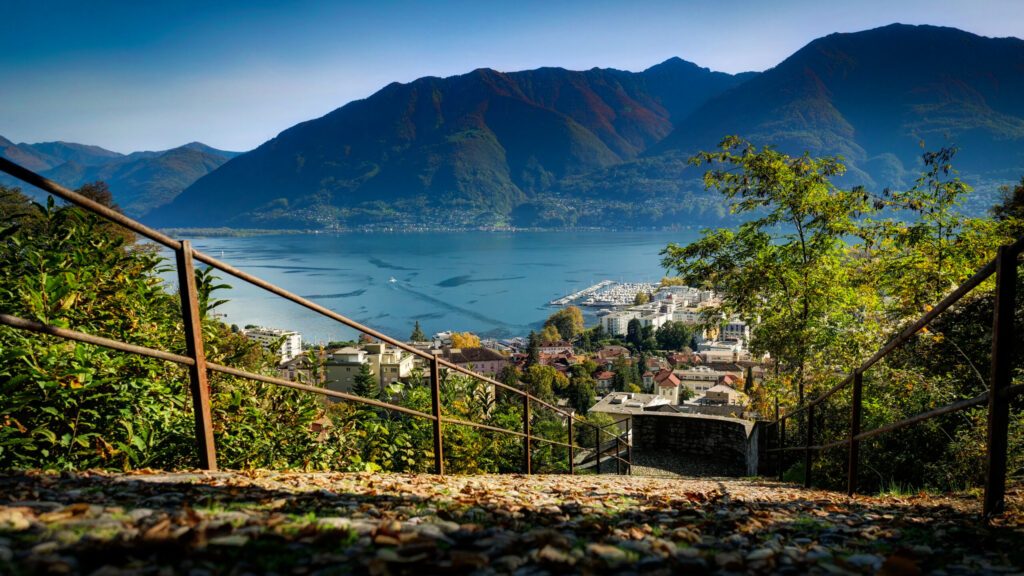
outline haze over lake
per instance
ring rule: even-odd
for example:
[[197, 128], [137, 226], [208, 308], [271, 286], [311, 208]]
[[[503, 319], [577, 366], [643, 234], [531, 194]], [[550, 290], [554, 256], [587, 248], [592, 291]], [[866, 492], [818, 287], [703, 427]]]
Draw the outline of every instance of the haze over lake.
[[[522, 336], [539, 327], [554, 309], [547, 302], [604, 280], [657, 282], [664, 274], [658, 253], [668, 242], [687, 242], [697, 238], [697, 231], [669, 232], [536, 232], [372, 233], [203, 238], [193, 241], [197, 248], [322, 305], [397, 338], [407, 338], [417, 320], [428, 335], [444, 330], [470, 331], [486, 337]], [[216, 311], [226, 314], [224, 322], [242, 325], [253, 324], [298, 330], [309, 343], [355, 338], [355, 331], [235, 278], [222, 278], [234, 288], [218, 295], [231, 300]], [[588, 313], [588, 326], [595, 321]]]

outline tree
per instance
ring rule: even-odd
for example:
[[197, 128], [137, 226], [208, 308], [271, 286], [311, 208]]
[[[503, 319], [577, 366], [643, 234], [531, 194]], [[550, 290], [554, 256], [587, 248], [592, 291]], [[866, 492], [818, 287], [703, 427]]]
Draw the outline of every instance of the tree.
[[643, 335], [643, 328], [639, 319], [633, 318], [628, 322], [627, 327], [626, 342], [636, 349], [640, 348], [642, 344], [644, 336]]
[[362, 363], [359, 372], [355, 377], [352, 387], [352, 393], [359, 396], [370, 398], [376, 398], [380, 392], [380, 388], [376, 377], [371, 370], [368, 363]]
[[539, 336], [540, 341], [547, 343], [557, 342], [562, 340], [562, 336], [558, 330], [554, 325], [545, 325], [542, 330]]
[[527, 356], [525, 366], [528, 368], [540, 363], [540, 337], [533, 331], [531, 331], [528, 336]]
[[689, 326], [682, 322], [676, 321], [668, 321], [656, 330], [655, 336], [659, 349], [664, 350], [678, 351], [689, 344], [693, 336], [693, 331]]
[[[87, 198], [123, 214], [123, 211], [115, 201], [111, 192], [105, 182], [101, 181], [97, 181], [83, 185], [75, 191]], [[126, 244], [132, 244], [135, 240], [135, 234], [131, 231], [119, 225], [103, 220], [99, 225], [99, 229], [107, 233], [122, 239]]]
[[578, 349], [584, 352], [589, 352], [593, 351], [594, 346], [591, 337], [591, 331], [584, 330], [579, 336], [577, 343]]
[[587, 374], [586, 376], [574, 377], [571, 382], [569, 392], [569, 403], [579, 414], [586, 415], [590, 408], [594, 403], [596, 382]]
[[562, 374], [550, 366], [545, 366], [537, 364], [529, 367], [523, 375], [523, 379], [530, 384], [529, 389], [533, 395], [546, 401], [552, 401], [555, 397], [556, 393], [560, 394], [564, 394], [569, 385], [568, 379]]
[[633, 305], [640, 305], [649, 303], [651, 300], [651, 296], [648, 292], [644, 291], [640, 291], [635, 294]]
[[575, 306], [569, 306], [552, 314], [545, 322], [545, 328], [552, 325], [560, 335], [560, 339], [571, 341], [577, 336], [584, 331], [584, 317], [581, 309]]
[[467, 348], [477, 348], [481, 347], [481, 341], [479, 337], [469, 332], [460, 333], [456, 332], [451, 335], [451, 347], [460, 349]]
[[731, 202], [730, 211], [751, 216], [737, 231], [726, 229], [706, 231], [701, 239], [684, 247], [672, 243], [662, 251], [664, 267], [675, 270], [689, 285], [714, 287], [722, 294], [724, 311], [737, 311], [749, 322], [760, 319], [760, 328], [751, 345], [757, 351], [765, 351], [793, 370], [799, 399], [803, 399], [806, 367], [812, 353], [828, 354], [830, 363], [848, 366], [859, 356], [857, 346], [844, 336], [861, 326], [862, 293], [851, 282], [845, 238], [859, 234], [858, 220], [873, 209], [868, 195], [861, 189], [846, 191], [836, 188], [829, 178], [843, 174], [846, 168], [835, 158], [791, 157], [767, 147], [760, 149], [734, 136], [724, 139], [718, 152], [700, 153], [691, 160], [694, 165], [711, 164], [703, 179], [707, 187], [717, 189]]
[[618, 358], [613, 362], [612, 369], [614, 375], [612, 387], [618, 391], [625, 391], [629, 385], [636, 384], [637, 380], [636, 373], [636, 368], [627, 360], [622, 358]]
[[1000, 189], [1002, 197], [1000, 203], [993, 207], [992, 213], [995, 219], [1005, 224], [1007, 235], [1014, 238], [1024, 237], [1024, 176], [1015, 186], [1004, 186]]
[[21, 188], [13, 187], [7, 187], [0, 185], [0, 231], [16, 226], [20, 230], [27, 232], [38, 229], [38, 225], [42, 222], [42, 206], [37, 204], [21, 192]]
[[421, 328], [418, 320], [415, 320], [414, 328], [410, 336], [410, 341], [415, 342], [424, 342], [429, 341], [427, 337], [423, 332]]
[[[957, 177], [951, 164], [956, 148], [944, 148], [939, 151], [924, 153], [925, 171], [910, 189], [903, 191], [885, 191], [878, 204], [900, 214], [895, 218], [882, 219], [863, 226], [864, 252], [876, 282], [875, 288], [888, 296], [885, 306], [890, 317], [907, 318], [919, 314], [924, 306], [932, 304], [973, 273], [980, 264], [991, 257], [991, 243], [994, 236], [1000, 235], [1000, 225], [988, 219], [966, 218], [959, 206], [972, 189]], [[1012, 203], [1002, 205], [1012, 212]]]

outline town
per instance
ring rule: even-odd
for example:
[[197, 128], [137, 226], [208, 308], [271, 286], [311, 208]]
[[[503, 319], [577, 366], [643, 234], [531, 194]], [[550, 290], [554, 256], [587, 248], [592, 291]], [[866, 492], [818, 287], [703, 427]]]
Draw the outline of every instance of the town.
[[[660, 284], [632, 283], [616, 284], [608, 280], [558, 300], [562, 305], [585, 298], [584, 307], [600, 303], [596, 326], [585, 327], [581, 309], [572, 305], [561, 307], [548, 318], [541, 331], [506, 340], [484, 340], [469, 332], [441, 332], [428, 337], [416, 322], [406, 343], [429, 354], [532, 393], [595, 424], [616, 430], [629, 442], [634, 416], [646, 413], [698, 414], [756, 421], [760, 415], [751, 404], [751, 389], [762, 379], [768, 356], [756, 357], [750, 351], [750, 328], [745, 321], [720, 314], [721, 301], [713, 291], [684, 286], [666, 278]], [[367, 337], [351, 342], [333, 342], [326, 346], [303, 345], [301, 335], [289, 330], [249, 326], [240, 331], [278, 357], [281, 378], [325, 386], [333, 391], [383, 398], [395, 383], [420, 382], [428, 367], [424, 358]]]

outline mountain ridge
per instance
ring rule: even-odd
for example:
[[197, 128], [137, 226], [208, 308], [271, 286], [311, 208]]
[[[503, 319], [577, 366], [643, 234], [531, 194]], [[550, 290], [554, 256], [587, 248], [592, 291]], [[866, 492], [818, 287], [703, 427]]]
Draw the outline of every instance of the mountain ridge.
[[[135, 217], [145, 216], [152, 209], [170, 202], [189, 185], [240, 153], [215, 149], [199, 142], [192, 142], [175, 148], [158, 151], [143, 151], [121, 154], [97, 146], [62, 141], [16, 144], [0, 135], [0, 155], [72, 189], [91, 182], [103, 181], [108, 185], [116, 201], [126, 214]], [[42, 196], [44, 192], [0, 173], [0, 184], [24, 188], [29, 195]]]
[[[423, 77], [408, 83], [391, 83], [366, 99], [353, 101], [321, 117], [298, 124], [193, 184], [179, 199], [151, 215], [154, 223], [175, 226], [195, 217], [190, 207], [200, 206], [210, 220], [254, 227], [302, 213], [325, 220], [365, 217], [375, 203], [411, 202], [420, 205], [437, 203], [491, 212], [499, 217], [482, 223], [495, 223], [518, 206], [564, 177], [588, 173], [634, 158], [672, 132], [674, 118], [683, 117], [708, 97], [749, 78], [714, 72], [679, 59], [671, 59], [639, 73], [599, 68], [576, 72], [554, 67], [505, 73], [485, 68], [445, 78]], [[245, 197], [217, 194], [227, 188], [246, 191]], [[253, 208], [261, 209], [263, 214], [251, 214]], [[216, 204], [203, 201], [217, 196]]]
[[706, 225], [730, 222], [720, 196], [704, 190], [700, 172], [686, 161], [696, 151], [713, 149], [728, 134], [792, 154], [840, 155], [849, 169], [839, 185], [863, 185], [875, 190], [912, 185], [920, 170], [922, 153], [945, 146], [959, 147], [953, 164], [976, 190], [965, 209], [979, 214], [993, 203], [998, 186], [1017, 180], [1024, 169], [1024, 39], [988, 38], [950, 27], [894, 24], [869, 30], [830, 34], [813, 40], [765, 72], [721, 73], [674, 56], [639, 72], [603, 68], [575, 71], [553, 66], [507, 73], [484, 67], [462, 74], [389, 83], [373, 94], [286, 129], [253, 150], [235, 156], [194, 142], [170, 151], [138, 152], [110, 160], [102, 148], [66, 143], [16, 144], [0, 137], [0, 153], [29, 167], [76, 182], [89, 177], [118, 181], [115, 197], [151, 225], [313, 229], [536, 226], [545, 227], [628, 227]]

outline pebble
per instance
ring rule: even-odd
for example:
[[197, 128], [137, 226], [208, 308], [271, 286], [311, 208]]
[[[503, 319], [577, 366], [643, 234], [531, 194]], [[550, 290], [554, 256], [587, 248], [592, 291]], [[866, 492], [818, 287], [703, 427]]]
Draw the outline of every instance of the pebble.
[[626, 559], [626, 555], [624, 551], [617, 547], [603, 544], [589, 544], [587, 547], [587, 552], [595, 555], [612, 564], [624, 561]]
[[883, 558], [879, 556], [867, 554], [856, 554], [846, 558], [845, 561], [850, 565], [862, 568], [866, 568], [875, 571], [882, 567]]

